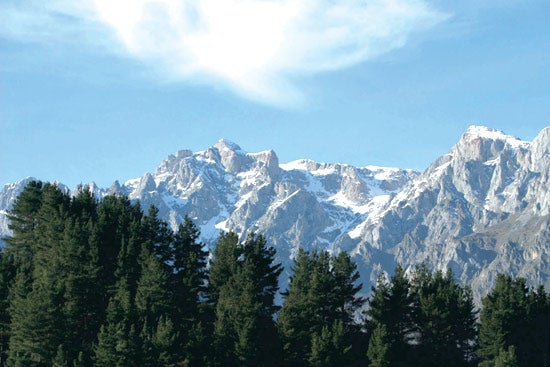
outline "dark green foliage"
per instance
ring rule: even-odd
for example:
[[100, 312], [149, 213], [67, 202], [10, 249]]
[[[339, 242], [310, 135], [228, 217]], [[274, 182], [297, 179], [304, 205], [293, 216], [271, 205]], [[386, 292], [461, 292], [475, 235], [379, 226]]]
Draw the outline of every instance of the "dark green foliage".
[[[202, 244], [196, 243], [199, 233], [188, 217], [176, 236], [157, 216], [158, 212], [153, 206], [145, 216], [140, 207], [123, 197], [109, 196], [98, 202], [84, 186], [72, 197], [54, 185], [32, 182], [17, 199], [10, 216], [13, 236], [7, 239], [7, 248], [1, 259], [0, 292], [7, 293], [0, 301], [0, 334], [3, 347], [0, 353], [4, 365], [4, 349], [8, 347], [9, 365], [47, 365], [51, 363], [85, 366], [100, 365], [132, 365], [139, 362], [145, 365], [175, 365], [203, 361], [210, 341], [196, 332], [212, 329], [209, 318], [201, 311], [206, 279], [206, 252], [202, 251]], [[57, 352], [62, 343], [63, 357]]]
[[[410, 366], [413, 357], [411, 343], [413, 337], [413, 333], [416, 329], [413, 319], [414, 311], [414, 299], [412, 295], [411, 286], [410, 282], [401, 266], [398, 266], [395, 270], [394, 274], [388, 283], [383, 276], [379, 276], [376, 286], [372, 288], [372, 292], [369, 302], [369, 308], [366, 313], [367, 317], [366, 328], [372, 331], [379, 329], [378, 333], [385, 333], [384, 339], [379, 337], [375, 344], [371, 343], [369, 345], [368, 355], [377, 356], [378, 363], [383, 363], [380, 359], [381, 352], [385, 347], [390, 350], [383, 353], [389, 357], [388, 361], [390, 366]], [[376, 350], [371, 350], [371, 348], [376, 348]]]
[[311, 337], [316, 328], [319, 329], [318, 325], [311, 322], [315, 319], [317, 305], [313, 303], [310, 290], [310, 285], [313, 273], [317, 260], [317, 254], [312, 255], [300, 248], [298, 255], [294, 261], [293, 273], [290, 279], [289, 289], [284, 293], [285, 301], [281, 310], [278, 316], [277, 325], [283, 344], [285, 358], [289, 365], [304, 365], [308, 354], [311, 349]]
[[34, 244], [37, 242], [38, 236], [36, 229], [38, 225], [39, 221], [38, 213], [42, 205], [43, 183], [32, 180], [24, 189], [17, 198], [8, 216], [10, 222], [8, 228], [13, 231], [13, 236], [6, 238], [7, 247], [7, 251], [13, 258], [17, 267], [25, 267], [30, 271], [30, 264], [32, 260]]
[[120, 196], [108, 196], [99, 201], [83, 186], [73, 197], [55, 185], [31, 182], [17, 199], [9, 216], [13, 235], [6, 239], [7, 247], [0, 252], [0, 366], [70, 366], [75, 367], [116, 366], [344, 366], [367, 365], [371, 367], [402, 366], [472, 366], [479, 362], [479, 366], [550, 366], [550, 298], [543, 287], [533, 290], [527, 288], [525, 280], [498, 275], [494, 290], [483, 299], [478, 349], [475, 356], [477, 321], [470, 290], [457, 284], [450, 273], [430, 272], [424, 266], [418, 267], [410, 279], [399, 266], [389, 281], [381, 275], [370, 297], [365, 323], [357, 324], [357, 318], [365, 300], [357, 295], [361, 288], [356, 266], [345, 252], [332, 257], [326, 252], [298, 252], [282, 308], [274, 303], [282, 267], [274, 263], [275, 252], [260, 235], [250, 234], [242, 243], [234, 232], [221, 233], [207, 272], [208, 254], [199, 240], [200, 232], [191, 219], [186, 217], [175, 233], [158, 216], [158, 210], [152, 206], [144, 215], [139, 204]]
[[67, 357], [63, 347], [63, 344], [60, 344], [57, 350], [57, 352], [55, 356], [52, 360], [51, 366], [54, 367], [69, 367], [69, 365], [67, 362]]
[[498, 355], [496, 356], [494, 366], [497, 367], [519, 367], [518, 357], [517, 359], [516, 351], [514, 346], [510, 346], [505, 350], [500, 348]]
[[358, 326], [354, 324], [353, 319], [355, 313], [364, 302], [362, 298], [355, 296], [361, 287], [355, 284], [358, 277], [355, 264], [351, 263], [347, 254], [341, 254], [336, 257], [331, 257], [327, 252], [315, 253], [309, 253], [301, 249], [295, 261], [288, 291], [284, 293], [285, 301], [279, 314], [277, 323], [284, 349], [284, 356], [288, 365], [316, 365], [349, 363], [351, 359], [352, 340], [359, 331]]
[[132, 365], [136, 365], [140, 359], [141, 345], [138, 334], [137, 323], [137, 315], [131, 295], [128, 283], [126, 279], [122, 278], [118, 283], [116, 291], [111, 300], [107, 310], [107, 320], [100, 330], [94, 356], [94, 365], [100, 367], [114, 366], [119, 367]]
[[394, 349], [393, 345], [393, 341], [389, 338], [385, 324], [379, 323], [376, 327], [372, 332], [369, 342], [367, 355], [370, 362], [368, 367], [387, 367], [391, 366], [392, 354]]
[[178, 336], [175, 330], [173, 322], [166, 316], [161, 316], [156, 324], [150, 341], [152, 349], [152, 353], [153, 357], [151, 366], [160, 366], [167, 367], [176, 366], [181, 359], [180, 356], [180, 347], [178, 344]]
[[276, 334], [273, 317], [278, 308], [274, 304], [274, 298], [278, 288], [278, 277], [282, 270], [280, 264], [274, 265], [275, 250], [267, 246], [264, 238], [251, 233], [243, 244], [239, 243], [235, 234], [221, 234], [220, 236], [211, 266], [211, 299], [216, 300], [215, 307], [214, 340], [218, 358], [216, 362], [224, 366], [251, 366], [276, 364], [276, 353], [277, 345]]
[[369, 301], [370, 308], [366, 313], [368, 318], [366, 326], [372, 333], [367, 353], [371, 366], [467, 366], [472, 363], [476, 332], [476, 313], [470, 289], [459, 286], [454, 280], [450, 271], [444, 275], [440, 272], [432, 273], [424, 266], [417, 267], [411, 280], [407, 277], [403, 268], [398, 266], [389, 282], [380, 276]]
[[530, 355], [528, 359], [532, 365], [546, 366], [550, 366], [550, 295], [546, 293], [544, 288], [541, 284], [535, 291], [530, 291], [529, 295], [528, 310], [528, 325], [525, 326], [526, 338], [531, 342], [525, 345], [527, 347], [527, 353]]
[[[32, 225], [16, 226], [13, 230], [21, 231], [22, 237], [18, 238], [14, 236], [14, 240], [8, 240], [8, 252], [14, 257], [18, 273], [10, 301], [11, 335], [8, 354], [8, 365], [46, 366], [51, 362], [64, 335], [63, 301], [65, 272], [63, 268], [60, 248], [63, 241], [63, 227], [70, 210], [70, 198], [54, 185], [47, 184], [42, 187], [40, 206], [27, 203], [18, 199], [14, 207], [15, 213], [19, 213], [24, 219], [16, 223], [33, 223]], [[31, 185], [32, 195], [27, 196], [32, 203], [36, 202], [40, 185]], [[20, 208], [33, 207], [36, 211], [27, 213]]]
[[216, 309], [216, 317], [214, 333], [216, 345], [222, 359], [220, 361], [224, 366], [245, 364], [248, 365], [256, 365], [260, 355], [258, 341], [260, 322], [259, 317], [261, 306], [255, 296], [253, 280], [249, 278], [250, 274], [241, 272], [231, 277], [224, 287], [221, 288], [219, 299]]
[[321, 331], [315, 331], [311, 339], [311, 351], [309, 355], [308, 362], [310, 366], [319, 367], [328, 367], [338, 365], [346, 361], [347, 355], [352, 348], [346, 335], [344, 323], [342, 320], [335, 320], [332, 325], [322, 327]]
[[218, 301], [221, 289], [228, 282], [232, 275], [236, 273], [238, 268], [238, 260], [243, 252], [242, 246], [239, 246], [239, 242], [238, 235], [231, 231], [226, 233], [224, 232], [220, 233], [217, 241], [213, 259], [209, 270], [208, 295], [210, 302], [215, 305]]
[[1, 248], [0, 250], [0, 366], [4, 365], [7, 357], [6, 353], [10, 334], [10, 324], [11, 322], [9, 312], [9, 290], [13, 284], [15, 276], [15, 269], [12, 257], [7, 255]]
[[20, 364], [27, 366], [48, 366], [57, 352], [57, 348], [63, 339], [62, 294], [60, 290], [54, 283], [55, 274], [45, 270], [33, 283], [29, 292], [29, 285], [23, 272], [19, 273], [14, 286], [15, 290], [10, 308], [11, 322], [11, 335], [8, 356], [8, 365], [13, 366]]
[[65, 227], [63, 242], [60, 247], [62, 252], [59, 256], [64, 275], [62, 283], [63, 291], [63, 314], [65, 326], [64, 336], [66, 340], [65, 349], [69, 360], [77, 359], [80, 352], [84, 352], [88, 357], [92, 351], [92, 346], [96, 338], [101, 321], [97, 316], [102, 315], [102, 287], [98, 284], [100, 267], [98, 255], [98, 246], [95, 226], [92, 219], [86, 215], [82, 217], [69, 219]]
[[[156, 366], [161, 357], [167, 363], [176, 359], [176, 351], [173, 345], [176, 341], [176, 335], [171, 321], [168, 315], [172, 309], [171, 298], [168, 287], [168, 276], [163, 270], [163, 265], [160, 260], [150, 251], [148, 242], [142, 246], [140, 258], [141, 269], [135, 297], [136, 321], [141, 329], [140, 335], [142, 346], [141, 345], [142, 358], [141, 362], [143, 366]], [[161, 337], [166, 340], [160, 340]]]
[[412, 283], [412, 290], [414, 298], [414, 317], [416, 333], [415, 332], [416, 364], [426, 366], [467, 366], [472, 359], [475, 345], [476, 329], [476, 313], [471, 292], [468, 288], [463, 288], [456, 283], [450, 270], [445, 275], [440, 271], [432, 274], [424, 266], [416, 268]]
[[146, 244], [143, 244], [140, 256], [140, 262], [141, 268], [135, 298], [135, 302], [136, 310], [140, 318], [145, 322], [151, 325], [156, 325], [161, 316], [165, 315], [169, 312], [171, 307], [170, 300], [170, 295], [168, 291], [168, 276], [163, 270], [162, 264], [159, 258], [154, 255]]
[[514, 346], [516, 356], [520, 366], [550, 366], [550, 299], [542, 287], [534, 291], [527, 288], [525, 279], [521, 278], [513, 279], [500, 273], [497, 277], [494, 289], [482, 300], [483, 308], [480, 316], [481, 322], [479, 336], [480, 347], [477, 353], [480, 360], [479, 367], [493, 366], [498, 356], [502, 354], [502, 358], [508, 358], [505, 354], [510, 353], [509, 347]]
[[360, 276], [357, 270], [357, 266], [346, 252], [340, 252], [337, 256], [332, 258], [332, 267], [331, 271], [334, 278], [335, 286], [335, 291], [337, 312], [341, 315], [336, 317], [348, 328], [353, 325], [353, 321], [357, 310], [361, 308], [366, 301], [364, 298], [356, 296], [362, 290], [362, 284], [356, 284]]
[[208, 252], [202, 250], [204, 245], [198, 241], [200, 232], [190, 218], [186, 216], [183, 224], [180, 224], [173, 238], [172, 249], [173, 266], [169, 279], [169, 287], [172, 291], [173, 301], [172, 318], [174, 322], [174, 331], [177, 335], [177, 343], [181, 346], [180, 350], [182, 359], [187, 361], [188, 365], [205, 365], [204, 357], [208, 355], [211, 342], [206, 336], [205, 325], [210, 325], [211, 313], [202, 301], [206, 296], [207, 273], [206, 269]]
[[[102, 308], [106, 309], [108, 303], [114, 291], [114, 286], [121, 274], [116, 274], [117, 270], [120, 266], [119, 261], [124, 261], [129, 251], [128, 246], [131, 238], [134, 244], [138, 236], [136, 232], [139, 228], [139, 224], [143, 216], [139, 204], [131, 204], [128, 198], [116, 196], [107, 196], [102, 200], [97, 209], [97, 231], [98, 255], [101, 266], [98, 276], [98, 283], [103, 287]], [[134, 269], [138, 268], [137, 263], [137, 257], [140, 247], [132, 246], [133, 253], [131, 263]], [[125, 269], [126, 274], [133, 271], [130, 269]]]

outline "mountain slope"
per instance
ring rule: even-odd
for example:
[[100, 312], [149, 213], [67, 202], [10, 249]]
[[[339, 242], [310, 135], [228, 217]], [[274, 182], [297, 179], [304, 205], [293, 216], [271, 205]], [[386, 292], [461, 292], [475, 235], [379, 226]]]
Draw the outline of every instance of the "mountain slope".
[[153, 204], [158, 207], [161, 215], [169, 220], [173, 226], [187, 214], [195, 220], [207, 242], [214, 241], [220, 230], [232, 230], [244, 235], [250, 230], [265, 234], [272, 245], [277, 247], [279, 258], [287, 264], [290, 256], [300, 247], [326, 249], [347, 233], [352, 228], [366, 219], [370, 213], [377, 210], [417, 174], [413, 171], [375, 167], [358, 168], [342, 164], [322, 164], [307, 160], [297, 161], [280, 165], [275, 153], [271, 150], [257, 153], [246, 153], [236, 144], [221, 140], [216, 145], [200, 152], [181, 151], [162, 162], [154, 174], [146, 174], [139, 179], [131, 180], [120, 187], [120, 191], [129, 195], [130, 199], [138, 199], [146, 206]]
[[[441, 269], [451, 267], [460, 280], [473, 285], [477, 298], [490, 288], [497, 271], [524, 276], [533, 284], [544, 283], [548, 286], [550, 238], [549, 226], [550, 210], [549, 178], [550, 166], [550, 128], [546, 128], [531, 142], [525, 142], [495, 130], [475, 126], [468, 129], [456, 145], [421, 174], [408, 170], [368, 166], [360, 168], [338, 163], [320, 163], [304, 160], [281, 164], [272, 150], [249, 154], [233, 143], [222, 140], [206, 150], [194, 153], [187, 150], [180, 151], [164, 160], [154, 172], [121, 184], [117, 181], [108, 190], [92, 187], [97, 196], [118, 192], [141, 201], [144, 208], [152, 204], [159, 208], [159, 213], [174, 227], [188, 214], [201, 229], [204, 242], [213, 243], [220, 230], [232, 229], [243, 236], [250, 231], [261, 232], [278, 251], [278, 257], [289, 270], [292, 258], [299, 247], [351, 252], [358, 263], [363, 282], [367, 285], [374, 280], [381, 270], [391, 272], [398, 262], [408, 266], [424, 261], [430, 266]], [[28, 179], [18, 184], [6, 186], [0, 195], [0, 234], [7, 233], [5, 212]]]
[[[392, 260], [407, 266], [424, 261], [433, 267], [443, 269], [450, 267], [461, 280], [472, 285], [478, 297], [490, 288], [497, 271], [526, 277], [532, 285], [542, 283], [549, 287], [550, 213], [549, 181], [550, 163], [550, 128], [546, 128], [530, 143], [521, 141], [497, 131], [482, 127], [470, 127], [448, 154], [440, 158], [391, 200], [382, 211], [368, 218], [362, 225], [362, 231], [353, 252], [363, 263], [373, 260], [373, 254], [381, 252], [390, 256]], [[372, 266], [369, 278], [373, 278], [378, 269]]]

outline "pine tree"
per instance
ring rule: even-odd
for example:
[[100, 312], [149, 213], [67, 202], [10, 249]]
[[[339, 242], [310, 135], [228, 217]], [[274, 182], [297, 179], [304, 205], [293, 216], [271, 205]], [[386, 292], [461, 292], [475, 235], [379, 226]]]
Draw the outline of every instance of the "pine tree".
[[[235, 241], [236, 237], [231, 235], [221, 235], [215, 253], [221, 255], [214, 258], [211, 271], [216, 302], [214, 333], [217, 349], [221, 358], [219, 362], [224, 365], [240, 365], [244, 366], [267, 365], [274, 363], [274, 350], [276, 346], [276, 334], [272, 315], [278, 310], [274, 303], [274, 298], [278, 288], [278, 277], [282, 270], [280, 264], [274, 265], [275, 250], [267, 246], [264, 237], [250, 234], [242, 245]], [[224, 282], [221, 277], [222, 273], [228, 277]]]
[[208, 294], [209, 302], [214, 305], [217, 304], [221, 288], [228, 282], [232, 275], [236, 273], [239, 265], [239, 258], [243, 252], [242, 246], [239, 246], [238, 234], [230, 231], [226, 233], [222, 231], [217, 240], [210, 266], [208, 274]]
[[214, 334], [216, 345], [222, 359], [220, 361], [223, 366], [250, 366], [259, 365], [260, 352], [258, 342], [260, 322], [259, 317], [261, 305], [255, 296], [253, 280], [251, 278], [252, 274], [245, 271], [232, 276], [226, 285], [222, 287], [216, 308], [216, 316]]
[[488, 295], [482, 299], [483, 307], [480, 316], [481, 322], [479, 334], [479, 347], [477, 354], [480, 360], [479, 367], [486, 367], [493, 366], [496, 358], [502, 350], [507, 350], [508, 346], [515, 345], [514, 342], [520, 337], [517, 332], [520, 327], [520, 323], [524, 322], [527, 318], [527, 298], [528, 290], [524, 279], [519, 278], [515, 281], [509, 276], [498, 274], [494, 288]]
[[498, 274], [496, 280], [494, 288], [482, 301], [484, 306], [480, 315], [481, 322], [479, 334], [479, 347], [477, 354], [480, 360], [479, 367], [492, 366], [500, 354], [506, 355], [510, 346], [514, 346], [516, 355], [519, 365], [524, 366], [550, 366], [550, 323], [550, 300], [543, 287], [539, 287], [536, 291], [528, 289], [525, 279], [521, 278], [514, 279], [509, 276]]
[[[141, 333], [146, 325], [140, 325], [139, 313], [136, 308], [136, 299], [141, 267], [139, 258], [142, 241], [140, 222], [141, 217], [140, 212], [136, 212], [126, 223], [129, 228], [122, 229], [128, 237], [122, 237], [117, 258], [115, 274], [117, 280], [106, 310], [105, 321], [100, 329], [94, 349], [93, 360], [94, 366], [101, 367], [119, 367], [136, 365], [147, 355], [143, 355], [144, 343]], [[143, 301], [142, 305], [147, 303]]]
[[392, 345], [392, 340], [388, 336], [385, 324], [379, 323], [376, 327], [372, 332], [369, 342], [367, 355], [370, 362], [368, 367], [390, 367], [391, 365], [392, 356], [391, 353], [394, 349]]
[[346, 252], [342, 252], [332, 259], [332, 271], [335, 281], [335, 293], [337, 294], [336, 305], [338, 311], [340, 315], [337, 319], [341, 320], [346, 327], [353, 325], [353, 321], [358, 310], [363, 306], [366, 301], [363, 297], [356, 296], [362, 290], [362, 284], [356, 284], [360, 276], [356, 263], [352, 262], [350, 257]]
[[294, 273], [290, 279], [289, 289], [284, 293], [285, 300], [277, 321], [279, 331], [284, 347], [286, 363], [290, 365], [300, 365], [329, 363], [340, 364], [348, 364], [352, 362], [351, 351], [353, 343], [353, 339], [359, 331], [359, 327], [353, 323], [355, 314], [364, 302], [362, 298], [355, 296], [361, 287], [355, 284], [358, 277], [355, 265], [350, 260], [348, 254], [341, 254], [336, 257], [331, 257], [327, 252], [315, 253], [309, 253], [300, 249], [294, 265]]
[[338, 295], [336, 292], [336, 283], [331, 270], [331, 258], [327, 251], [321, 251], [315, 258], [316, 262], [312, 272], [309, 287], [308, 297], [315, 306], [313, 323], [315, 331], [319, 331], [323, 326], [331, 324], [340, 315], [337, 309], [338, 299]]
[[11, 336], [8, 354], [8, 365], [13, 366], [19, 364], [27, 366], [48, 366], [57, 352], [57, 348], [63, 339], [63, 320], [61, 310], [62, 294], [51, 280], [56, 278], [44, 270], [44, 274], [37, 274], [38, 278], [33, 282], [31, 291], [26, 294], [25, 276], [21, 272], [16, 280], [16, 293], [24, 291], [19, 294], [14, 294], [13, 300], [10, 306], [11, 324]]
[[40, 181], [30, 181], [16, 199], [11, 210], [8, 215], [9, 221], [8, 227], [13, 233], [11, 237], [6, 238], [7, 250], [7, 254], [13, 256], [14, 262], [16, 267], [30, 270], [33, 254], [33, 247], [37, 240], [39, 234], [36, 231], [39, 221], [38, 213], [42, 205], [43, 185]]
[[25, 256], [16, 260], [18, 277], [12, 293], [9, 310], [11, 322], [10, 329], [11, 335], [8, 354], [8, 364], [13, 365], [21, 364], [32, 366], [41, 366], [49, 364], [55, 355], [64, 333], [64, 320], [62, 312], [64, 272], [58, 256], [63, 238], [64, 223], [69, 214], [70, 197], [55, 185], [45, 184], [42, 189], [40, 206], [32, 217], [32, 225], [27, 226], [28, 233], [19, 227], [8, 244], [15, 258]]
[[498, 354], [495, 359], [494, 367], [519, 367], [518, 357], [517, 359], [516, 351], [514, 346], [509, 346], [506, 350], [500, 349]]
[[164, 221], [159, 219], [158, 216], [159, 211], [155, 206], [151, 205], [146, 216], [144, 216], [141, 225], [143, 238], [147, 241], [149, 241], [153, 252], [161, 261], [166, 271], [168, 271], [174, 261], [171, 246], [173, 232], [169, 229], [168, 224]]
[[317, 253], [310, 254], [301, 248], [295, 258], [288, 290], [282, 294], [285, 299], [277, 320], [277, 327], [283, 343], [284, 357], [288, 366], [300, 366], [306, 364], [305, 360], [311, 349], [311, 337], [315, 330], [316, 325], [311, 325], [314, 318], [316, 306], [310, 298], [310, 285], [313, 271], [316, 265]]
[[417, 353], [416, 363], [425, 366], [467, 366], [472, 358], [472, 353], [476, 335], [476, 313], [472, 296], [470, 291], [459, 286], [454, 280], [450, 269], [444, 276], [441, 270], [432, 275], [425, 266], [417, 267], [412, 282], [414, 301], [414, 318], [416, 329], [414, 345]]
[[323, 326], [320, 331], [314, 331], [311, 340], [311, 352], [309, 353], [308, 364], [313, 367], [328, 367], [342, 364], [342, 362], [346, 361], [346, 354], [351, 350], [351, 346], [348, 343], [345, 333], [343, 320], [336, 320], [329, 326]]
[[69, 366], [67, 362], [67, 357], [64, 350], [63, 345], [64, 344], [60, 344], [58, 347], [55, 357], [52, 360], [51, 366], [54, 367], [69, 367]]
[[68, 220], [65, 228], [62, 251], [59, 256], [63, 266], [64, 274], [63, 287], [64, 291], [63, 300], [63, 312], [65, 323], [65, 329], [64, 334], [66, 339], [65, 348], [68, 360], [78, 359], [79, 352], [87, 357], [91, 357], [92, 348], [101, 324], [103, 312], [101, 299], [103, 290], [98, 283], [98, 278], [100, 270], [98, 256], [98, 246], [95, 225], [91, 217], [84, 215], [80, 218], [75, 218]]
[[190, 366], [204, 364], [204, 358], [207, 354], [211, 344], [205, 334], [204, 325], [208, 324], [209, 314], [203, 306], [202, 300], [205, 296], [207, 277], [206, 268], [208, 252], [203, 251], [203, 244], [198, 241], [200, 234], [197, 228], [190, 218], [185, 216], [184, 223], [179, 226], [172, 243], [173, 259], [173, 270], [169, 281], [173, 296], [173, 316], [175, 331], [178, 335], [177, 343], [181, 344], [182, 359], [186, 359]]
[[[139, 204], [132, 204], [126, 197], [120, 196], [107, 196], [98, 204], [97, 211], [97, 228], [96, 233], [98, 248], [98, 257], [100, 268], [98, 276], [98, 286], [102, 291], [103, 296], [101, 298], [102, 309], [105, 310], [116, 288], [115, 285], [122, 275], [117, 273], [117, 268], [121, 268], [119, 262], [125, 260], [120, 251], [124, 247], [123, 254], [126, 254], [129, 240], [132, 236], [135, 243], [136, 231], [139, 227], [139, 223], [143, 215]], [[100, 315], [100, 320], [104, 321], [104, 315]], [[139, 247], [132, 247], [139, 252]], [[135, 267], [137, 267], [137, 261], [134, 261]], [[137, 252], [133, 255], [137, 258]]]
[[261, 305], [261, 316], [268, 320], [272, 320], [273, 315], [281, 308], [275, 304], [274, 300], [279, 288], [278, 283], [278, 279], [283, 270], [281, 263], [275, 263], [276, 250], [272, 247], [268, 246], [265, 238], [261, 235], [257, 235], [251, 232], [247, 237], [243, 245], [244, 249], [244, 256], [243, 269], [249, 270], [254, 281], [254, 291]]
[[26, 337], [25, 330], [23, 322], [26, 318], [26, 313], [24, 309], [27, 305], [26, 300], [27, 296], [31, 289], [32, 283], [29, 272], [21, 269], [17, 273], [15, 277], [13, 286], [10, 291], [10, 301], [8, 309], [10, 323], [8, 332], [10, 336], [9, 343], [9, 347], [7, 353], [7, 361], [6, 366], [16, 366], [17, 364], [21, 365], [20, 358], [18, 358], [18, 354], [24, 354], [15, 352], [14, 349], [19, 349], [21, 345], [25, 343]]
[[8, 347], [8, 343], [10, 335], [10, 324], [11, 322], [9, 312], [9, 289], [12, 288], [15, 276], [15, 267], [13, 263], [13, 257], [6, 254], [4, 250], [0, 249], [0, 366], [3, 366], [7, 357], [6, 352]]
[[152, 365], [155, 366], [171, 367], [176, 366], [181, 362], [179, 348], [181, 347], [177, 344], [178, 336], [175, 330], [173, 322], [166, 316], [161, 316], [158, 321], [151, 339], [151, 342], [155, 358]]
[[[143, 357], [141, 361], [143, 366], [156, 366], [162, 353], [164, 360], [174, 360], [178, 358], [170, 353], [175, 353], [174, 349], [162, 349], [163, 344], [158, 342], [159, 335], [162, 334], [168, 339], [165, 341], [175, 340], [175, 335], [166, 335], [169, 329], [170, 321], [168, 321], [167, 316], [171, 309], [171, 296], [167, 289], [168, 281], [168, 277], [160, 260], [150, 250], [150, 243], [144, 243], [142, 247], [140, 258], [141, 270], [136, 292], [135, 300], [136, 314], [136, 327], [140, 327], [141, 348]], [[164, 328], [158, 331], [158, 327]]]
[[77, 358], [73, 360], [73, 362], [72, 367], [83, 367], [90, 366], [92, 365], [91, 361], [92, 360], [85, 357], [83, 352], [79, 352]]
[[143, 322], [147, 322], [151, 325], [155, 325], [162, 316], [167, 314], [171, 307], [170, 296], [168, 289], [168, 274], [165, 273], [160, 260], [150, 250], [148, 244], [143, 244], [140, 256], [140, 264], [141, 268], [140, 275], [137, 285], [135, 300], [136, 311]]
[[[6, 238], [6, 250], [2, 253], [3, 266], [8, 265], [8, 260], [11, 264], [9, 273], [7, 267], [2, 273], [2, 286], [5, 292], [12, 282], [11, 290], [2, 299], [2, 351], [0, 357], [4, 363], [7, 358], [6, 349], [9, 337], [12, 337], [8, 344], [17, 349], [24, 343], [24, 327], [22, 323], [25, 318], [23, 309], [26, 304], [27, 294], [32, 290], [32, 274], [35, 245], [40, 235], [37, 229], [39, 222], [39, 212], [42, 206], [43, 184], [39, 181], [31, 181], [23, 190], [16, 199], [12, 208], [8, 215], [9, 221], [8, 228], [13, 232], [12, 236]], [[13, 366], [16, 360], [12, 351], [11, 363]]]
[[334, 362], [331, 357], [332, 357], [331, 353], [333, 349], [331, 344], [332, 340], [331, 332], [327, 326], [323, 326], [320, 332], [316, 331], [312, 334], [311, 351], [308, 360], [308, 365], [316, 367], [332, 366]]
[[107, 317], [105, 324], [101, 326], [96, 345], [94, 349], [94, 366], [99, 367], [122, 367], [134, 365], [138, 366], [141, 359], [141, 344], [139, 338], [139, 333], [135, 322], [137, 318], [135, 307], [130, 292], [128, 282], [125, 278], [121, 278], [118, 282], [116, 290], [109, 304], [106, 315]]
[[546, 293], [544, 286], [540, 285], [536, 290], [530, 290], [528, 298], [528, 308], [527, 310], [528, 318], [527, 322], [523, 325], [521, 332], [524, 334], [524, 338], [527, 342], [523, 344], [524, 352], [528, 357], [527, 360], [530, 365], [535, 366], [542, 366], [546, 367], [550, 366], [550, 295]]
[[[368, 330], [373, 331], [383, 324], [387, 338], [384, 344], [389, 350], [386, 355], [390, 358], [388, 362], [392, 366], [411, 366], [412, 352], [410, 342], [415, 330], [415, 326], [413, 322], [413, 300], [410, 282], [401, 266], [397, 266], [389, 283], [385, 279], [381, 274], [378, 279], [376, 287], [373, 287], [371, 295], [369, 299], [369, 310], [366, 312], [367, 318], [366, 326]], [[369, 343], [369, 349], [366, 355], [380, 355], [380, 350], [370, 350], [370, 348], [380, 348], [380, 344]]]

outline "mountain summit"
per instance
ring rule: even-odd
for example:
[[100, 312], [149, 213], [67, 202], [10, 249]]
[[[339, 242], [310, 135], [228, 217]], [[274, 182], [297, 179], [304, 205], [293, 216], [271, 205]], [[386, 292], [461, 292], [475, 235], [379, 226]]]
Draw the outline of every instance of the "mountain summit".
[[[195, 220], [206, 243], [213, 243], [220, 230], [232, 230], [243, 236], [252, 231], [264, 234], [270, 244], [276, 247], [279, 260], [288, 268], [299, 247], [310, 250], [349, 251], [358, 263], [363, 283], [373, 282], [381, 270], [391, 272], [398, 262], [407, 267], [423, 262], [436, 269], [451, 268], [462, 282], [472, 285], [477, 298], [491, 288], [495, 275], [499, 272], [526, 277], [530, 283], [549, 286], [550, 216], [549, 172], [550, 168], [550, 128], [546, 128], [531, 142], [526, 142], [493, 129], [480, 126], [471, 126], [449, 153], [439, 158], [422, 174], [409, 170], [371, 166], [359, 167], [336, 163], [320, 163], [305, 159], [282, 164], [273, 150], [248, 154], [236, 144], [222, 139], [204, 151], [194, 152], [182, 150], [166, 158], [154, 172], [121, 184], [117, 181], [107, 190], [93, 189], [98, 196], [115, 193], [122, 194], [141, 201], [143, 206], [155, 205], [162, 217], [175, 227], [187, 214]], [[6, 212], [28, 179], [17, 184], [7, 185], [0, 194], [0, 232], [7, 235]]]
[[[550, 146], [549, 133], [550, 129], [546, 128], [530, 143], [484, 127], [470, 127], [448, 154], [441, 157], [424, 172], [413, 180], [376, 215], [370, 217], [365, 221], [354, 252], [361, 259], [363, 264], [374, 263], [381, 253], [406, 266], [424, 262], [437, 269], [451, 268], [464, 283], [471, 284], [478, 297], [491, 287], [495, 276], [499, 272], [525, 277], [533, 284], [542, 283], [549, 287], [550, 213], [549, 187], [550, 157], [548, 150]], [[370, 280], [378, 272], [374, 265], [371, 269]]]

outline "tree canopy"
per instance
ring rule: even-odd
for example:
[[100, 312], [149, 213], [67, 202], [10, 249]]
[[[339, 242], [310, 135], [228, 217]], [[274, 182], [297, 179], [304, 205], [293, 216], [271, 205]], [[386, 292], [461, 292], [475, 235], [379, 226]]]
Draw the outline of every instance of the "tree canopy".
[[432, 271], [423, 264], [408, 270], [398, 265], [391, 276], [381, 273], [367, 300], [363, 296], [357, 268], [349, 254], [299, 250], [294, 259], [287, 288], [279, 294], [279, 277], [285, 269], [276, 260], [276, 251], [261, 234], [222, 232], [209, 250], [200, 240], [199, 227], [187, 216], [173, 229], [160, 218], [158, 210], [153, 206], [144, 211], [139, 204], [123, 196], [110, 195], [98, 200], [85, 186], [72, 195], [54, 184], [33, 181], [21, 192], [9, 214], [11, 234], [0, 254], [0, 366], [66, 366], [81, 367], [104, 366], [366, 366], [377, 367], [410, 366], [528, 366], [550, 366], [550, 298], [543, 287], [529, 288], [524, 279], [498, 274], [493, 290], [483, 299], [480, 313], [475, 307], [470, 289], [457, 283], [451, 271]]

